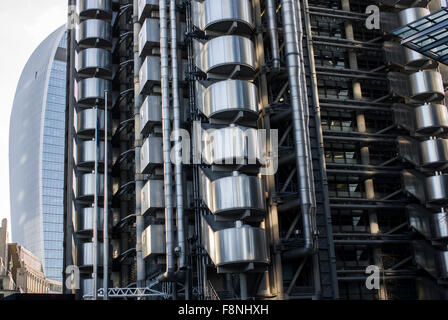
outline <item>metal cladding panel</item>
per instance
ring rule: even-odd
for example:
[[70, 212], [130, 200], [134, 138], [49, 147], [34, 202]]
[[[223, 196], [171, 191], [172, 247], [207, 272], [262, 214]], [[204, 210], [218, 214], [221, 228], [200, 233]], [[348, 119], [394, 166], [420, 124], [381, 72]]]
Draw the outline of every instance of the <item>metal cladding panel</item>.
[[206, 0], [202, 2], [198, 1], [192, 1], [192, 10], [193, 22], [195, 26], [204, 31], [210, 31], [222, 33], [226, 33], [243, 34], [250, 34], [255, 29], [251, 3], [249, 0]]
[[[77, 178], [76, 185], [76, 189], [75, 198], [82, 200], [84, 199], [93, 197], [95, 192], [95, 173], [89, 173], [87, 174], [80, 174]], [[98, 189], [99, 195], [103, 195], [104, 191], [104, 174], [98, 174]]]
[[425, 183], [426, 177], [418, 171], [412, 170], [403, 170], [402, 173], [403, 184], [405, 191], [417, 198], [423, 205], [426, 201], [425, 194]]
[[112, 0], [77, 0], [77, 8], [76, 12], [80, 17], [81, 19], [86, 18], [108, 19], [112, 19]]
[[140, 57], [143, 57], [152, 54], [152, 48], [160, 46], [160, 19], [145, 19], [143, 25], [139, 34], [139, 53]]
[[[97, 103], [104, 103], [105, 95], [105, 91], [111, 91], [112, 85], [111, 81], [99, 78], [87, 78], [79, 81], [75, 87], [75, 94], [78, 104], [87, 105], [91, 106]], [[109, 103], [112, 101], [109, 99]]]
[[164, 184], [163, 180], [148, 180], [142, 189], [141, 194], [142, 208], [142, 214], [151, 214], [156, 210], [165, 208], [164, 195]]
[[409, 105], [399, 104], [394, 104], [393, 108], [394, 114], [394, 118], [396, 125], [411, 132], [412, 135], [427, 136], [439, 135], [444, 132], [448, 131], [448, 110], [446, 106], [439, 104], [427, 104], [415, 107]]
[[201, 137], [204, 144], [203, 155], [203, 160], [210, 165], [214, 164], [221, 165], [257, 165], [261, 157], [261, 150], [259, 150], [258, 131], [255, 129], [231, 125], [231, 126], [225, 128], [208, 130], [202, 130], [203, 137]]
[[197, 87], [198, 101], [198, 107], [204, 115], [205, 115], [209, 118], [226, 119], [236, 119], [239, 113], [243, 112], [242, 118], [250, 118], [247, 120], [256, 120], [258, 116], [258, 88], [252, 83], [247, 81], [237, 80], [218, 81], [208, 87], [204, 87], [198, 83]]
[[[73, 215], [74, 221], [74, 232], [92, 232], [93, 228], [94, 208], [92, 207], [84, 207], [86, 208], [81, 208]], [[98, 219], [97, 230], [103, 230], [103, 217], [104, 211], [102, 208], [98, 208]]]
[[420, 166], [421, 165], [421, 161], [419, 155], [420, 154], [419, 149], [419, 142], [409, 137], [398, 137], [397, 140], [399, 152], [400, 156], [411, 163], [416, 166]]
[[204, 246], [214, 264], [219, 267], [226, 266], [232, 266], [234, 271], [235, 266], [240, 266], [243, 270], [249, 264], [253, 264], [257, 266], [264, 266], [270, 263], [266, 234], [264, 229], [253, 227], [246, 225], [238, 225], [235, 227], [228, 227], [229, 223], [219, 223], [212, 219], [202, 216], [201, 221], [202, 237]]
[[427, 203], [428, 202], [435, 204], [446, 204], [448, 201], [448, 174], [441, 174], [443, 175], [434, 176], [426, 178], [425, 182]]
[[414, 253], [415, 261], [417, 265], [424, 269], [434, 277], [438, 279], [437, 257], [437, 253], [435, 249], [430, 245], [425, 243], [425, 241], [414, 241], [413, 244]]
[[[79, 111], [75, 117], [75, 128], [78, 134], [94, 134], [96, 126], [97, 119], [96, 110], [91, 108], [90, 109], [86, 109]], [[105, 126], [104, 117], [104, 110], [98, 109], [98, 114], [99, 120], [98, 124], [99, 130], [104, 131], [104, 124]], [[111, 121], [108, 122], [111, 123]], [[110, 132], [110, 127], [109, 130]]]
[[226, 229], [215, 232], [215, 241], [217, 250], [215, 256], [217, 266], [239, 263], [254, 263], [269, 264], [269, 256], [266, 237], [265, 230], [248, 226], [239, 227]]
[[448, 289], [439, 285], [438, 285], [437, 281], [425, 276], [421, 276], [416, 278], [416, 285], [418, 300], [448, 300]]
[[237, 75], [241, 78], [250, 78], [254, 76], [257, 67], [255, 59], [255, 51], [253, 42], [248, 38], [240, 36], [233, 36], [227, 35], [214, 38], [203, 44], [199, 41], [195, 41], [195, 63], [198, 68], [208, 75], [209, 78], [223, 77], [227, 79], [232, 75]]
[[[85, 243], [81, 243], [77, 245], [78, 249], [78, 264], [80, 267], [85, 266], [89, 266], [93, 265], [93, 257], [94, 253], [93, 244], [92, 242], [87, 242]], [[103, 258], [102, 260], [103, 252], [103, 244], [100, 242], [98, 242], [97, 251], [97, 261], [98, 265], [103, 265]]]
[[155, 136], [149, 136], [144, 142], [141, 151], [141, 165], [142, 173], [145, 174], [150, 173], [155, 167], [163, 165], [162, 138]]
[[111, 52], [107, 50], [100, 48], [88, 48], [78, 53], [75, 60], [77, 73], [81, 76], [92, 77], [96, 76], [100, 77], [103, 76], [110, 77], [112, 74], [112, 59]]
[[146, 134], [150, 133], [155, 125], [161, 125], [161, 96], [147, 96], [144, 101], [140, 109], [141, 133]]
[[151, 17], [151, 13], [154, 11], [158, 11], [159, 1], [160, 0], [139, 0], [138, 3], [138, 16], [139, 22], [143, 23], [144, 19], [149, 18]]
[[416, 129], [416, 123], [415, 125], [416, 120], [414, 115], [414, 111], [412, 107], [408, 105], [402, 104], [394, 104], [392, 108], [394, 115], [394, 121], [397, 126], [407, 130], [411, 132], [412, 133], [414, 133]]
[[[400, 11], [398, 15], [400, 26], [404, 26], [430, 14], [430, 12], [428, 9], [424, 8], [412, 7], [414, 8], [408, 8], [401, 11]], [[414, 2], [416, 1], [411, 1]]]
[[144, 61], [141, 68], [139, 72], [140, 88], [140, 94], [149, 94], [152, 86], [160, 83], [161, 76], [160, 63], [160, 57], [148, 56]]
[[448, 139], [432, 139], [420, 142], [419, 147], [420, 157], [422, 166], [428, 168], [442, 169], [448, 165]]
[[418, 265], [423, 268], [434, 277], [438, 279], [446, 279], [448, 276], [448, 251], [439, 250], [433, 247], [429, 244], [424, 241], [414, 241], [413, 244], [414, 250], [415, 260]]
[[218, 215], [228, 215], [246, 210], [257, 212], [264, 212], [266, 208], [264, 189], [263, 181], [258, 177], [248, 176], [244, 174], [236, 176], [231, 176], [217, 179], [212, 181], [201, 171], [201, 192], [202, 198], [206, 205], [213, 214]]
[[[76, 165], [81, 167], [90, 165], [95, 162], [96, 142], [93, 140], [86, 141], [80, 141], [74, 144], [74, 157]], [[104, 156], [105, 146], [104, 141], [100, 141], [98, 151], [99, 151], [98, 156], [98, 161], [102, 163], [104, 162]]]
[[93, 47], [110, 48], [112, 45], [112, 28], [110, 22], [102, 20], [93, 19], [89, 19], [82, 22], [77, 26], [76, 31], [76, 40], [81, 47]]
[[142, 234], [142, 250], [143, 258], [151, 258], [155, 256], [162, 255], [166, 254], [165, 235], [165, 225], [156, 225], [154, 224], [147, 227]]
[[415, 51], [405, 47], [399, 47], [403, 48], [404, 53], [405, 65], [411, 67], [417, 68], [422, 67], [428, 68], [429, 67], [436, 67], [436, 63], [432, 60], [425, 56]]
[[442, 78], [440, 73], [436, 71], [422, 71], [411, 74], [409, 79], [410, 83], [410, 97], [413, 99], [424, 102], [433, 102], [442, 100], [444, 97], [444, 87]]
[[[94, 285], [94, 279], [92, 278], [82, 278], [80, 281], [80, 288], [81, 294], [82, 296], [89, 295], [89, 296], [93, 295]], [[97, 288], [102, 288], [103, 284], [103, 278], [98, 277], [97, 280]]]
[[419, 205], [412, 204], [407, 206], [407, 210], [409, 219], [409, 225], [427, 238], [427, 239], [432, 240], [444, 239], [448, 238], [448, 217], [446, 212], [442, 212], [434, 213]]
[[415, 108], [415, 132], [422, 134], [435, 134], [433, 133], [448, 131], [448, 110], [446, 106], [441, 104], [427, 104]]

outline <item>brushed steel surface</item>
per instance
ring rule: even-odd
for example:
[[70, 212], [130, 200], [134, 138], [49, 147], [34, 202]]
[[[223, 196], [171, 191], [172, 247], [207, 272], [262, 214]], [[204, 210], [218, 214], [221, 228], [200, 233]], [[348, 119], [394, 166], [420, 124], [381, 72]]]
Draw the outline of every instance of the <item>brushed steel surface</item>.
[[140, 155], [141, 159], [141, 169], [143, 174], [150, 173], [155, 167], [159, 167], [163, 165], [162, 148], [162, 138], [160, 137], [151, 135], [145, 140], [142, 146]]
[[142, 247], [143, 245], [142, 252], [143, 258], [152, 258], [156, 256], [166, 254], [165, 235], [165, 226], [161, 224], [160, 225], [156, 224], [152, 224], [147, 227], [142, 234]]
[[142, 209], [142, 214], [150, 214], [157, 210], [165, 210], [164, 191], [164, 187], [163, 180], [148, 180], [143, 187], [141, 193]]
[[209, 31], [223, 33], [227, 34], [229, 32], [235, 34], [250, 34], [255, 29], [251, 2], [248, 0], [206, 0], [204, 1], [191, 1], [192, 9], [193, 24], [200, 29], [204, 31]]
[[[94, 211], [93, 207], [86, 207], [84, 208], [79, 208], [74, 216], [74, 232], [93, 232], [93, 217]], [[98, 208], [98, 225], [97, 227], [98, 231], [101, 231], [103, 227], [103, 215], [104, 213], [102, 208]]]
[[161, 125], [161, 96], [147, 96], [144, 101], [140, 109], [140, 118], [141, 134], [147, 134], [152, 131], [153, 127], [156, 125]]
[[217, 179], [212, 182], [201, 170], [201, 195], [204, 202], [211, 212], [216, 215], [229, 215], [246, 210], [257, 212], [264, 212], [266, 208], [264, 189], [263, 181], [260, 178], [243, 174], [236, 176], [231, 176]]
[[[75, 197], [80, 200], [88, 200], [94, 196], [95, 186], [95, 177], [94, 173], [88, 173], [84, 174], [79, 174], [76, 178]], [[104, 190], [104, 174], [98, 174], [98, 191], [101, 196]]]
[[253, 83], [241, 80], [226, 80], [214, 83], [207, 87], [205, 87], [198, 83], [196, 90], [198, 98], [197, 99], [197, 104], [200, 111], [209, 118], [215, 118], [221, 120], [227, 120], [238, 119], [239, 112], [243, 112], [241, 117], [250, 121], [255, 121], [258, 116], [258, 89]]
[[251, 263], [255, 265], [266, 265], [270, 263], [269, 254], [269, 249], [267, 243], [266, 233], [264, 229], [241, 224], [237, 223], [235, 227], [225, 228], [217, 228], [214, 224], [214, 220], [207, 217], [203, 216], [201, 221], [202, 237], [204, 246], [214, 264], [219, 267], [233, 265], [240, 266], [244, 269], [247, 264]]
[[253, 77], [257, 67], [255, 59], [255, 51], [253, 42], [249, 39], [241, 36], [234, 36], [228, 35], [214, 38], [204, 43], [197, 41], [194, 42], [195, 52], [195, 65], [201, 70], [210, 78], [218, 78], [222, 77], [227, 79], [232, 75], [237, 75], [240, 79]]
[[96, 76], [101, 77], [108, 77], [112, 76], [112, 59], [111, 52], [105, 49], [99, 48], [87, 48], [78, 53], [75, 60], [76, 68], [77, 71], [80, 76], [88, 77], [92, 77]]
[[[85, 242], [87, 243], [82, 243], [78, 244], [78, 265], [81, 266], [89, 266], [93, 265], [93, 256], [94, 252], [93, 247], [93, 243], [91, 242]], [[98, 245], [97, 250], [98, 257], [102, 257], [103, 249], [103, 245]], [[97, 259], [98, 263], [98, 265], [102, 265], [102, 259]]]
[[91, 18], [104, 19], [112, 19], [112, 0], [77, 0], [77, 6], [76, 11], [81, 19]]
[[91, 106], [97, 103], [100, 104], [104, 104], [105, 94], [105, 90], [110, 92], [112, 88], [112, 84], [110, 80], [103, 79], [99, 78], [87, 78], [79, 80], [75, 87], [75, 96], [78, 103], [79, 104]]
[[404, 26], [430, 14], [429, 10], [425, 8], [411, 7], [413, 8], [409, 8], [402, 10], [398, 13], [398, 17], [400, 25], [400, 26]]
[[110, 22], [102, 20], [94, 19], [89, 19], [81, 22], [76, 28], [76, 40], [81, 47], [93, 47], [110, 48], [112, 45], [112, 28]]
[[[75, 164], [80, 167], [86, 166], [93, 165], [95, 161], [96, 143], [94, 140], [89, 140], [87, 141], [79, 141], [74, 144], [74, 154]], [[99, 163], [104, 163], [104, 158], [105, 154], [104, 153], [105, 149], [104, 141], [100, 141], [98, 151], [98, 159]]]
[[258, 133], [257, 129], [231, 125], [231, 126], [219, 129], [207, 130], [202, 130], [202, 140], [204, 145], [203, 154], [203, 159], [205, 163], [210, 165], [214, 164], [221, 165], [257, 165], [261, 159], [262, 153], [259, 146]]
[[444, 97], [444, 90], [443, 81], [441, 75], [438, 71], [428, 70], [412, 73], [409, 78], [410, 84], [410, 90], [411, 98], [419, 101], [426, 102], [433, 102], [442, 100]]

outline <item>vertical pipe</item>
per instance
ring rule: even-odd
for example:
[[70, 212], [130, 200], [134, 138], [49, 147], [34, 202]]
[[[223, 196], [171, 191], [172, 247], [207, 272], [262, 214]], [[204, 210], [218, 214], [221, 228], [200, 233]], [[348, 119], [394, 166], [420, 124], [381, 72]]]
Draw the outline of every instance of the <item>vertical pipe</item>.
[[104, 154], [104, 202], [103, 209], [104, 207], [103, 216], [103, 285], [104, 293], [103, 300], [108, 300], [108, 286], [109, 264], [109, 223], [108, 219], [109, 215], [108, 178], [108, 117], [108, 92], [106, 89], [105, 94], [104, 128], [105, 126], [104, 134], [104, 143], [105, 147]]
[[166, 252], [166, 272], [158, 279], [170, 279], [174, 272], [175, 267], [174, 262], [174, 252], [173, 248], [174, 242], [173, 217], [172, 186], [172, 172], [170, 155], [171, 143], [170, 138], [171, 132], [170, 115], [169, 76], [168, 38], [167, 17], [167, 7], [166, 0], [159, 0], [160, 34], [161, 73], [162, 101], [162, 128], [163, 150], [164, 174], [164, 186], [165, 208], [165, 230]]
[[98, 159], [99, 137], [99, 127], [98, 129], [99, 121], [99, 112], [98, 107], [95, 107], [96, 114], [95, 135], [95, 153], [94, 176], [94, 194], [93, 227], [93, 272], [93, 299], [97, 300], [97, 269], [98, 267], [97, 262], [98, 230]]
[[141, 25], [138, 19], [138, 0], [133, 0], [133, 17], [134, 41], [133, 45], [134, 59], [134, 114], [135, 154], [135, 196], [136, 202], [135, 206], [136, 222], [136, 253], [137, 275], [137, 287], [144, 287], [145, 280], [146, 276], [145, 271], [145, 265], [142, 253], [142, 236], [144, 229], [144, 219], [141, 213], [141, 191], [143, 187], [143, 177], [141, 173], [140, 155], [142, 144], [142, 136], [140, 130], [141, 126], [140, 121], [140, 107], [142, 103], [142, 96], [139, 94], [140, 90], [139, 72], [141, 68], [142, 62], [139, 54], [138, 39], [141, 29]]
[[[303, 50], [303, 31], [302, 22], [301, 5], [299, 1], [292, 1], [293, 8], [296, 19], [296, 28], [298, 35], [300, 54], [300, 60], [301, 78], [300, 80], [301, 84], [300, 88], [304, 109], [305, 126], [306, 140], [310, 142], [309, 123], [309, 105], [307, 83], [305, 71], [305, 66]], [[314, 281], [314, 299], [319, 299], [321, 294], [321, 288], [320, 273], [319, 260], [317, 255], [314, 255], [312, 260]], [[309, 184], [311, 190], [315, 190], [312, 157], [311, 143], [309, 143], [307, 150], [308, 154], [307, 159], [308, 161], [307, 165], [309, 172]], [[313, 230], [316, 230], [315, 212], [316, 208], [315, 192], [311, 192], [311, 206], [313, 209], [313, 213], [310, 217], [310, 222]], [[316, 245], [314, 250], [317, 250]]]
[[172, 83], [173, 111], [175, 148], [180, 148], [175, 150], [175, 173], [176, 195], [177, 225], [177, 232], [179, 252], [179, 269], [183, 269], [185, 266], [185, 256], [186, 252], [185, 239], [184, 202], [183, 185], [183, 177], [182, 158], [180, 154], [181, 150], [179, 145], [180, 141], [180, 112], [179, 89], [178, 53], [177, 42], [177, 29], [176, 8], [176, 0], [170, 0], [170, 19], [171, 37]]
[[[64, 197], [64, 242], [63, 247], [64, 253], [63, 264], [64, 268], [62, 277], [64, 280], [65, 274], [65, 267], [76, 264], [73, 258], [75, 249], [72, 245], [73, 226], [72, 211], [73, 193], [72, 195], [73, 185], [73, 140], [74, 132], [73, 128], [74, 114], [74, 80], [75, 50], [74, 46], [75, 36], [75, 22], [76, 0], [68, 0], [68, 18], [67, 27], [68, 31], [67, 41], [68, 55], [67, 64], [66, 115], [66, 135], [65, 140], [66, 146], [65, 150], [64, 181], [65, 188]], [[69, 288], [65, 288], [67, 293], [74, 293], [73, 289]]]
[[287, 61], [287, 66], [290, 90], [292, 115], [292, 120], [294, 131], [294, 141], [296, 152], [296, 159], [299, 189], [300, 205], [302, 217], [303, 232], [305, 243], [304, 247], [293, 251], [294, 256], [301, 256], [311, 254], [314, 250], [314, 245], [312, 219], [314, 212], [314, 208], [312, 202], [313, 185], [310, 184], [310, 173], [309, 146], [310, 142], [308, 138], [305, 115], [303, 97], [301, 97], [301, 91], [299, 79], [301, 79], [300, 54], [299, 42], [296, 25], [296, 20], [292, 0], [282, 0], [282, 9], [283, 25], [285, 40], [285, 53]]
[[[312, 36], [311, 23], [309, 17], [309, 9], [308, 0], [303, 0], [305, 13], [304, 17], [305, 23], [305, 28], [307, 39], [308, 56], [311, 78], [312, 95], [314, 107], [314, 115], [316, 126], [316, 132], [319, 145], [319, 151], [320, 173], [323, 187], [324, 205], [324, 209], [328, 220], [331, 216], [331, 212], [329, 206], [329, 200], [327, 176], [325, 169], [326, 167], [321, 119], [317, 76], [314, 55], [314, 50]], [[331, 272], [333, 292], [333, 299], [339, 299], [339, 292], [337, 276], [335, 267], [332, 267], [330, 271]], [[330, 259], [334, 264], [336, 259], [333, 245], [329, 247]], [[329, 238], [333, 240], [332, 229], [327, 227], [326, 231]]]
[[269, 35], [270, 37], [272, 61], [274, 70], [279, 70], [280, 68], [279, 46], [278, 35], [278, 31], [276, 13], [276, 9], [275, 0], [266, 0], [266, 9], [268, 24]]
[[241, 273], [239, 274], [240, 282], [240, 299], [243, 300], [247, 300], [248, 296], [247, 285], [247, 276], [245, 273]]

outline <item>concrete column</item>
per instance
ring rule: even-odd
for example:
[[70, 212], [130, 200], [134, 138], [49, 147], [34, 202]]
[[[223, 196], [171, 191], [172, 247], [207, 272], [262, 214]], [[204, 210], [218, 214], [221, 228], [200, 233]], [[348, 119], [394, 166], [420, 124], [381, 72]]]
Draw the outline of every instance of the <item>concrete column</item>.
[[[369, 218], [370, 232], [373, 234], [378, 234], [380, 232], [376, 210], [369, 210], [368, 213]], [[375, 199], [374, 179], [367, 179], [364, 183], [365, 190], [367, 199]], [[356, 119], [357, 127], [359, 132], [367, 132], [364, 112], [357, 112]], [[352, 85], [353, 93], [353, 99], [358, 100], [363, 100], [361, 84], [358, 80], [354, 80]], [[364, 165], [370, 165], [370, 155], [368, 146], [364, 146], [360, 148], [361, 162]], [[358, 69], [357, 56], [355, 50], [349, 50], [349, 63], [350, 69], [356, 70]], [[355, 41], [353, 28], [353, 24], [349, 20], [345, 22], [345, 27], [346, 39]], [[382, 271], [381, 249], [378, 248], [373, 250], [374, 262]], [[379, 295], [379, 300], [387, 300], [387, 294], [383, 283], [381, 285]], [[350, 11], [350, 4], [349, 0], [341, 0], [342, 10], [346, 11]]]

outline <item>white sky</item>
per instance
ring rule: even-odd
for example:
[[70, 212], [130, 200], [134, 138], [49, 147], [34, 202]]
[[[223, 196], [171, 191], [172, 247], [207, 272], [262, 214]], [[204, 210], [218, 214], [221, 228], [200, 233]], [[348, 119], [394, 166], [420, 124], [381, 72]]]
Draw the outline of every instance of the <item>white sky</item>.
[[9, 173], [8, 153], [9, 127], [9, 120], [16, 88], [19, 79], [23, 68], [31, 54], [48, 35], [67, 22], [67, 0], [0, 0], [0, 95], [1, 99], [0, 108], [0, 220], [6, 217], [10, 226]]

